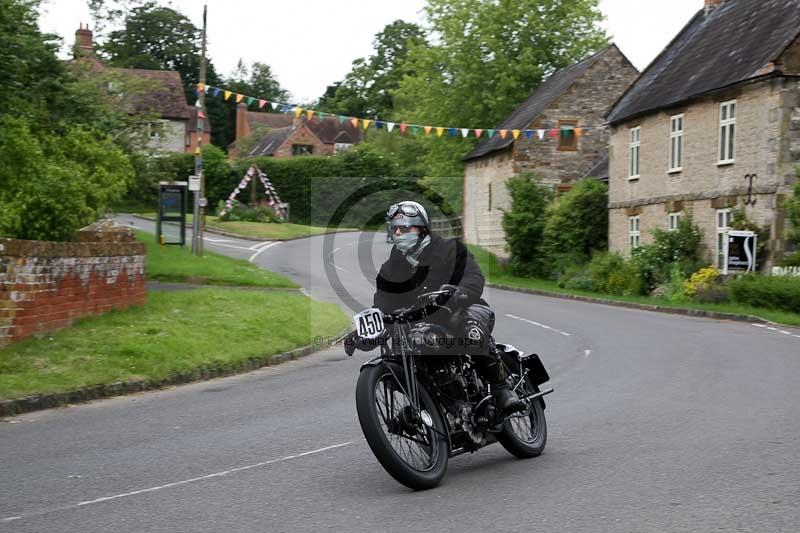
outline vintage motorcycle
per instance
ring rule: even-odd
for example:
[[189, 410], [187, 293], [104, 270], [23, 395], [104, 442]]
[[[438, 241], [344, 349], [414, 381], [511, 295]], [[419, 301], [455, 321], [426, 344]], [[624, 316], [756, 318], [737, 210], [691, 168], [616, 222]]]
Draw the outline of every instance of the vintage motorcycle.
[[509, 383], [526, 405], [524, 411], [506, 415], [496, 408], [489, 385], [479, 378], [471, 358], [459, 352], [458, 340], [444, 327], [427, 319], [440, 308], [452, 313], [449, 307], [437, 303], [442, 290], [421, 295], [414, 306], [386, 314], [375, 308], [368, 309], [354, 316], [355, 331], [350, 338], [362, 343], [379, 344], [381, 354], [362, 365], [356, 388], [356, 407], [361, 428], [374, 455], [391, 476], [404, 485], [417, 490], [435, 487], [443, 479], [449, 458], [498, 442], [510, 453], [520, 458], [536, 457], [543, 452], [547, 437], [544, 396], [554, 389], [539, 390], [539, 386], [550, 380], [538, 355], [524, 355], [511, 345], [496, 344], [509, 375]]

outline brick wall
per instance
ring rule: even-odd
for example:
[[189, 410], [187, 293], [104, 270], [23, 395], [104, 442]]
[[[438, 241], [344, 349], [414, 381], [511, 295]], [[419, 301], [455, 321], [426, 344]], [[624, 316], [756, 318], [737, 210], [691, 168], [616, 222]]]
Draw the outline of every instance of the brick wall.
[[274, 153], [274, 157], [279, 158], [292, 157], [292, 145], [298, 144], [303, 145], [313, 145], [313, 155], [329, 155], [329, 149], [319, 139], [316, 135], [309, 130], [304, 124], [294, 132], [290, 136]]
[[[770, 227], [772, 237], [769, 246], [770, 256], [761, 263], [768, 268], [784, 251], [785, 221], [780, 205], [796, 180], [795, 169], [800, 162], [800, 83], [796, 80], [776, 79], [742, 87], [663, 112], [657, 113], [620, 125], [612, 130], [610, 154], [609, 205], [609, 243], [612, 250], [629, 252], [628, 216], [640, 215], [641, 243], [652, 242], [651, 229], [667, 227], [668, 212], [675, 210], [691, 216], [701, 229], [709, 263], [715, 259], [717, 234], [716, 209], [735, 207], [745, 208], [748, 218], [760, 225]], [[718, 165], [720, 102], [737, 100], [735, 163]], [[682, 171], [668, 172], [670, 116], [684, 114], [683, 154]], [[629, 127], [641, 126], [640, 178], [628, 180]], [[748, 174], [757, 174], [752, 191], [756, 204], [745, 206], [749, 183], [744, 177]]]
[[41, 334], [68, 326], [81, 317], [144, 304], [146, 299], [145, 268], [145, 245], [134, 241], [133, 233], [130, 229], [113, 227], [108, 220], [83, 229], [79, 234], [79, 242], [56, 242], [34, 241], [0, 238], [0, 346], [34, 335]]

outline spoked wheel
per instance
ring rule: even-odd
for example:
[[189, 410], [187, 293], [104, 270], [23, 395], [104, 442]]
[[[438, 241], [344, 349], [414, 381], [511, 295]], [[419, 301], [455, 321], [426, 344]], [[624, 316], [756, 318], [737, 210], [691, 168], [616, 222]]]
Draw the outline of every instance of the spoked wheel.
[[[403, 390], [406, 383], [399, 368], [392, 374], [385, 365], [365, 367], [359, 377], [356, 393], [356, 405], [361, 427], [369, 446], [380, 463], [397, 481], [415, 490], [431, 488], [439, 484], [446, 471], [448, 456], [447, 432], [446, 427], [432, 398], [422, 386], [418, 386], [420, 407], [419, 412], [412, 407], [410, 399]], [[402, 385], [398, 383], [397, 378], [402, 379]]]
[[[503, 423], [503, 430], [497, 436], [500, 443], [507, 451], [519, 458], [527, 458], [539, 456], [545, 448], [547, 437], [547, 429], [543, 401], [538, 398], [527, 402], [526, 410], [509, 416]], [[522, 398], [539, 392], [538, 387], [527, 378], [516, 390], [517, 394]], [[519, 376], [512, 372], [512, 378], [515, 385], [519, 380]]]

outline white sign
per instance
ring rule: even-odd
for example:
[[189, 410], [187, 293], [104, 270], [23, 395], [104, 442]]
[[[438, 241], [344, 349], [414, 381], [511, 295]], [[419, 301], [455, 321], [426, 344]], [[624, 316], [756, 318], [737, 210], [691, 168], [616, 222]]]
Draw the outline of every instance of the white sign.
[[383, 314], [380, 309], [374, 308], [370, 308], [354, 316], [353, 321], [358, 336], [363, 339], [375, 339], [381, 336], [385, 329], [383, 318]]
[[755, 233], [751, 231], [739, 231], [731, 230], [726, 233], [726, 239], [724, 268], [723, 274], [727, 274], [731, 271], [740, 271], [755, 272], [757, 264], [756, 261], [757, 237]]
[[203, 208], [207, 207], [208, 203], [208, 202], [207, 198], [200, 198], [198, 204], [199, 202], [199, 206]]
[[190, 176], [189, 177], [188, 186], [188, 190], [191, 191], [199, 191], [200, 189], [200, 176], [192, 175]]

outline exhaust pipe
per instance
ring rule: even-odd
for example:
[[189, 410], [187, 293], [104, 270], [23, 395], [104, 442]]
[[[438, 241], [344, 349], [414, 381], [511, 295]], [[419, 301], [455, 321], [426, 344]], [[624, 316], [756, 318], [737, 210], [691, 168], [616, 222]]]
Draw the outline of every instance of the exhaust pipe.
[[551, 393], [554, 392], [554, 391], [555, 390], [552, 388], [545, 390], [526, 397], [522, 398], [523, 401], [529, 401], [543, 396]]

